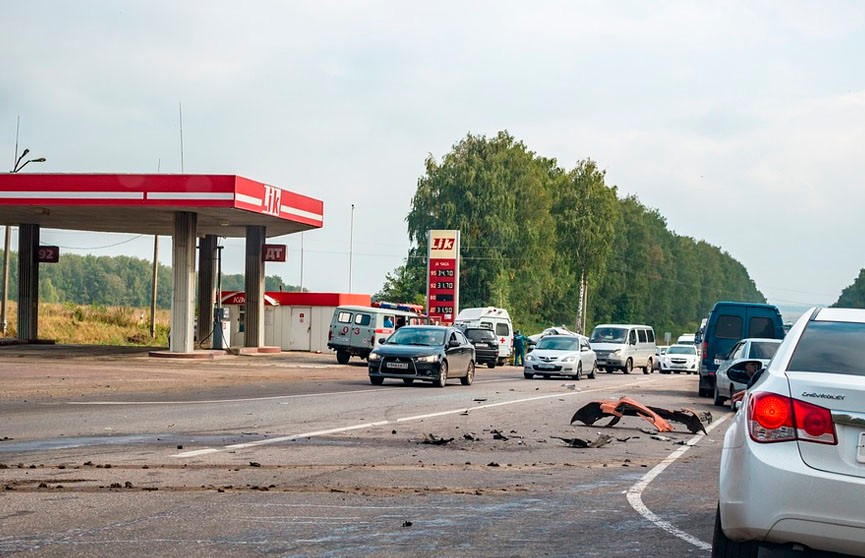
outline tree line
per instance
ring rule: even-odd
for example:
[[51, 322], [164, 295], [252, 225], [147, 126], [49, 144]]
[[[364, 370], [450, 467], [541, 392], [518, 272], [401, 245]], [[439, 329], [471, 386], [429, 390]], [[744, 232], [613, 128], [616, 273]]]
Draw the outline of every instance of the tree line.
[[579, 160], [571, 170], [561, 167], [556, 160], [536, 154], [504, 130], [491, 138], [469, 134], [439, 161], [428, 155], [406, 219], [411, 247], [403, 264], [386, 275], [385, 282], [376, 298], [424, 303], [426, 280], [427, 230], [441, 229], [461, 231], [460, 307], [495, 306], [507, 308], [518, 327], [531, 330], [554, 324], [576, 328], [581, 289], [587, 293], [586, 320], [587, 329], [600, 322], [647, 323], [660, 332], [694, 331], [717, 300], [766, 302], [745, 268], [733, 257], [714, 245], [669, 231], [665, 218], [657, 210], [645, 207], [636, 196], [619, 197], [616, 185], [607, 185], [605, 173], [592, 159]]
[[[151, 261], [127, 256], [105, 256], [62, 254], [58, 263], [39, 264], [39, 297], [42, 302], [66, 302], [84, 305], [108, 306], [147, 307], [151, 304], [153, 270]], [[171, 267], [160, 264], [158, 268], [156, 305], [160, 308], [171, 308], [173, 279]], [[18, 295], [18, 254], [10, 251], [9, 266], [9, 298], [15, 300]], [[223, 274], [221, 284], [224, 291], [234, 290], [245, 291], [244, 274]], [[265, 276], [265, 291], [300, 291], [299, 287], [288, 285], [277, 275]]]

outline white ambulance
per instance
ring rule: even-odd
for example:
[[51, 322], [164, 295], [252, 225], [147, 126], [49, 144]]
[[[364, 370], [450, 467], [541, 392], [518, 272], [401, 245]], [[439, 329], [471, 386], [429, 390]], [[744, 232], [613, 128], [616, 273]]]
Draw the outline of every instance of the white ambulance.
[[371, 351], [379, 344], [383, 343], [394, 331], [403, 325], [428, 324], [429, 320], [423, 313], [423, 309], [420, 305], [400, 304], [385, 302], [374, 302], [372, 307], [341, 305], [334, 310], [328, 335], [327, 348], [336, 351], [337, 361], [341, 364], [347, 364], [353, 355], [366, 359]]
[[512, 323], [507, 310], [494, 307], [482, 307], [478, 308], [469, 308], [461, 310], [454, 321], [454, 325], [462, 328], [473, 327], [487, 328], [493, 330], [499, 342], [499, 357], [497, 363], [501, 367], [513, 354], [513, 330]]

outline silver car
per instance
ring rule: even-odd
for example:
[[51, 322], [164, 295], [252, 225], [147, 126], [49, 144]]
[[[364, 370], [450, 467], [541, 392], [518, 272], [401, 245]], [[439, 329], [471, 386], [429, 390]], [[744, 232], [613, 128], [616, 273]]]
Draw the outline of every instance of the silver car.
[[537, 374], [545, 377], [554, 376], [568, 376], [580, 381], [584, 373], [591, 379], [595, 379], [597, 364], [597, 358], [595, 352], [591, 349], [587, 336], [575, 335], [549, 335], [540, 339], [533, 349], [525, 356], [524, 371], [524, 378], [531, 379]]
[[762, 367], [767, 365], [776, 352], [782, 341], [778, 339], [762, 338], [747, 338], [741, 340], [734, 345], [727, 357], [720, 365], [716, 373], [716, 378], [714, 390], [714, 405], [723, 406], [725, 401], [731, 399], [733, 394], [746, 388], [745, 384], [735, 382], [729, 378], [728, 371], [730, 367], [744, 360], [759, 360]]

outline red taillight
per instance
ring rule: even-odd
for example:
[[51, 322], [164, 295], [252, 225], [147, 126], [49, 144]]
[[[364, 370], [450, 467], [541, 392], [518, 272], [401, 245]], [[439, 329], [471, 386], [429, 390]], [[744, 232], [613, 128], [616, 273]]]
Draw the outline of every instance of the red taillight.
[[708, 341], [703, 341], [702, 346], [701, 353], [703, 360], [708, 360]]
[[331, 341], [333, 337], [333, 331], [331, 330], [329, 330], [328, 335], [328, 341]]
[[838, 444], [830, 411], [825, 408], [777, 394], [766, 392], [754, 394], [749, 401], [748, 415], [749, 433], [754, 442], [766, 443], [799, 440], [830, 444]]
[[829, 444], [833, 445], [837, 444], [837, 438], [830, 410], [807, 402], [797, 400], [793, 400], [794, 411], [796, 422], [798, 439], [819, 443]]

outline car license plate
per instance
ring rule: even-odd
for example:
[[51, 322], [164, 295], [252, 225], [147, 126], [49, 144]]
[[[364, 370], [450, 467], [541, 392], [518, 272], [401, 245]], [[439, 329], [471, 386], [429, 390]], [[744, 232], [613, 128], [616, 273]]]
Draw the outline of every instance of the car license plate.
[[537, 369], [542, 370], [550, 370], [554, 368], [554, 366], [550, 364], [538, 364], [537, 367]]
[[388, 368], [401, 369], [408, 369], [408, 363], [398, 362], [388, 362], [387, 365]]
[[715, 359], [714, 362], [715, 365], [720, 365], [724, 362], [720, 359]]
[[860, 432], [857, 450], [857, 461], [861, 463], [865, 463], [865, 432]]

